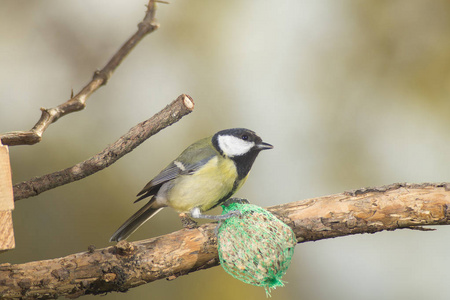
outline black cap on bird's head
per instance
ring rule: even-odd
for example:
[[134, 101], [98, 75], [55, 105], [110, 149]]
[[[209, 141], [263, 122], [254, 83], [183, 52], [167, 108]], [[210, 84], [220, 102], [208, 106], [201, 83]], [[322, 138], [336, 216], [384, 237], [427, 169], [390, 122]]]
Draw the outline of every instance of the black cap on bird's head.
[[243, 128], [231, 128], [233, 129], [228, 129], [217, 132], [212, 138], [212, 142], [215, 148], [223, 155], [231, 158], [238, 156], [244, 156], [250, 153], [257, 153], [262, 150], [271, 149], [274, 147], [267, 143], [263, 142], [261, 138], [254, 132], [250, 130]]
[[212, 138], [212, 142], [217, 151], [222, 155], [231, 159], [234, 161], [239, 173], [239, 177], [242, 178], [246, 176], [260, 151], [274, 148], [271, 144], [266, 143], [253, 131], [243, 128], [231, 128], [233, 129], [228, 129], [217, 132]]

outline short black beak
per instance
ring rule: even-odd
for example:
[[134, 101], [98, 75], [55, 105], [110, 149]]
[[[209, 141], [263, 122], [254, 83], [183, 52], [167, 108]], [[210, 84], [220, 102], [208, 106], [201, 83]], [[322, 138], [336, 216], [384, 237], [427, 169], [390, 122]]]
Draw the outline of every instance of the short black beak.
[[260, 150], [264, 150], [273, 149], [274, 147], [270, 144], [263, 142], [260, 143], [255, 146]]

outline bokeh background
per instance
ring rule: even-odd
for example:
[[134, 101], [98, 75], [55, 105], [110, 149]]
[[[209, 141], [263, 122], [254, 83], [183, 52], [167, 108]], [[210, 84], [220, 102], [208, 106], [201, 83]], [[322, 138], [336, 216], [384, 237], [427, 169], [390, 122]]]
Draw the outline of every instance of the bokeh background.
[[[450, 2], [445, 0], [337, 1], [329, 0], [279, 1], [227, 1], [173, 0], [170, 5], [159, 5], [156, 18], [162, 27], [142, 41], [117, 70], [109, 82], [90, 98], [84, 111], [66, 116], [49, 127], [42, 142], [33, 146], [10, 147], [14, 183], [62, 169], [86, 159], [100, 151], [138, 123], [150, 117], [183, 92], [191, 95], [197, 104], [194, 112], [152, 138], [110, 167], [85, 179], [15, 203], [14, 220], [17, 249], [0, 255], [0, 262], [20, 263], [63, 256], [87, 250], [88, 244], [106, 248], [110, 234], [141, 205], [132, 203], [137, 192], [191, 142], [225, 128], [248, 126], [276, 147], [260, 155], [245, 186], [237, 193], [262, 207], [340, 192], [350, 189], [401, 182], [449, 182], [450, 172]], [[133, 34], [144, 14], [146, 1], [97, 0], [93, 1], [11, 1], [1, 0], [0, 16], [0, 131], [27, 130], [39, 119], [39, 107], [53, 107], [67, 100], [73, 87], [76, 93], [90, 80], [94, 70], [101, 68], [126, 39]], [[449, 299], [450, 229], [443, 226], [434, 232], [398, 231], [345, 237], [297, 245], [291, 267], [285, 277], [287, 285], [272, 292], [272, 299]], [[242, 284], [217, 267], [169, 281], [162, 280], [130, 290], [127, 294], [111, 293], [101, 299], [265, 299], [264, 289]], [[182, 227], [175, 212], [167, 208], [135, 233], [130, 240], [138, 240], [171, 232]], [[92, 295], [82, 299], [98, 299]]]

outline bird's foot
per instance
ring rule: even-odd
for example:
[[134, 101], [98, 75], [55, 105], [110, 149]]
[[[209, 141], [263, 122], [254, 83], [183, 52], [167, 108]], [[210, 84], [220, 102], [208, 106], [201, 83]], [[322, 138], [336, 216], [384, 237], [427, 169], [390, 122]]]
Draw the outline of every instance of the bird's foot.
[[243, 204], [249, 204], [249, 202], [248, 200], [243, 198], [239, 198], [233, 197], [234, 198], [230, 198], [223, 203], [222, 206], [228, 207], [230, 205], [234, 203]]
[[232, 217], [239, 217], [239, 219], [242, 215], [242, 213], [241, 212], [237, 210], [233, 210], [223, 215], [218, 216], [220, 217], [224, 217], [218, 220], [218, 224], [214, 230], [215, 235], [217, 236], [218, 234], [219, 229], [222, 224], [222, 222]]
[[234, 216], [241, 216], [241, 212], [236, 210], [228, 212], [228, 213], [221, 215], [206, 215], [201, 213], [200, 209], [196, 207], [197, 208], [192, 209], [191, 211], [191, 215], [192, 217], [197, 219], [199, 218], [204, 219], [208, 219], [218, 221], [226, 220], [227, 219]]

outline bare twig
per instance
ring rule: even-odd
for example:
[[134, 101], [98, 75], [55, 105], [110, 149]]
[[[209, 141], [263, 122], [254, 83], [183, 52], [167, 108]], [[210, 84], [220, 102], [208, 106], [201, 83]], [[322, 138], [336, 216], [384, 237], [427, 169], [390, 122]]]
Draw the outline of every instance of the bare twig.
[[[173, 279], [191, 272], [212, 267], [218, 264], [215, 230], [216, 224], [209, 223], [194, 229], [185, 229], [163, 236], [131, 243], [122, 240], [115, 246], [71, 255], [61, 258], [15, 265], [7, 264], [0, 265], [0, 298], [5, 299], [23, 299], [52, 298], [63, 296], [74, 298], [86, 294], [101, 294], [112, 291], [124, 291], [137, 286], [163, 278]], [[450, 204], [450, 191], [446, 188], [448, 184], [397, 184], [374, 189], [363, 189], [356, 193], [351, 192], [322, 197], [275, 206], [268, 209], [293, 228], [299, 242], [311, 241], [361, 233], [372, 233], [381, 231], [429, 225], [450, 225], [448, 208]]]
[[156, 9], [155, 0], [150, 0], [147, 11], [143, 20], [138, 26], [138, 30], [117, 52], [110, 60], [103, 69], [95, 72], [92, 80], [76, 95], [64, 103], [54, 108], [47, 109], [41, 108], [42, 113], [40, 118], [33, 128], [28, 131], [16, 131], [0, 134], [0, 139], [3, 144], [11, 146], [18, 145], [31, 145], [40, 142], [44, 132], [50, 124], [54, 123], [60, 118], [70, 113], [79, 111], [85, 108], [88, 97], [103, 85], [105, 85], [115, 70], [136, 45], [148, 34], [157, 29], [159, 25], [153, 23]]
[[74, 181], [79, 180], [103, 169], [109, 166], [123, 156], [131, 151], [147, 139], [161, 130], [173, 124], [192, 111], [194, 107], [194, 102], [190, 96], [182, 94], [169, 105], [149, 119], [133, 127], [124, 135], [101, 152], [90, 158], [73, 166], [63, 170], [31, 179], [31, 180], [19, 183], [13, 186], [14, 196], [15, 201], [37, 195], [43, 192]]

